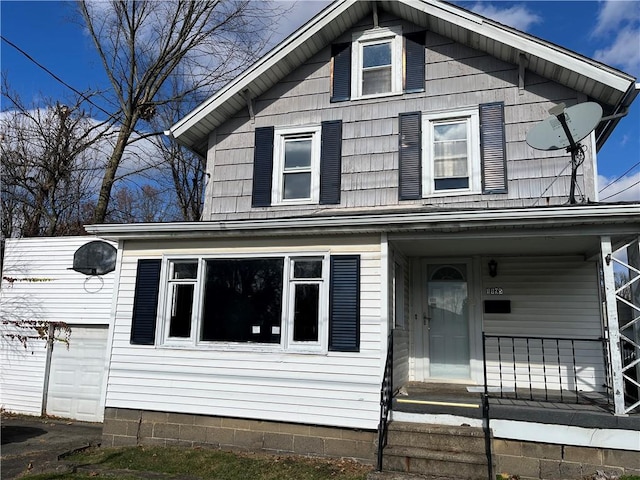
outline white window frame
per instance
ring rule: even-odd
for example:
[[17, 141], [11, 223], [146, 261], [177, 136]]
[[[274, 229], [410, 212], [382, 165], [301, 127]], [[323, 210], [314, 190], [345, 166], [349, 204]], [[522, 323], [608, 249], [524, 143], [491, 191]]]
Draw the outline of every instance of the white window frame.
[[[272, 205], [319, 204], [320, 175], [321, 131], [321, 125], [311, 125], [313, 126], [291, 127], [282, 127], [274, 129], [274, 145], [273, 162], [272, 189]], [[311, 136], [311, 166], [307, 169], [300, 169], [295, 171], [310, 173], [310, 196], [307, 198], [284, 199], [284, 182], [285, 170], [284, 165], [285, 143], [290, 140], [306, 136]]]
[[[375, 98], [401, 94], [403, 91], [403, 39], [401, 26], [396, 26], [392, 27], [381, 27], [361, 32], [354, 33], [352, 37], [352, 46], [351, 99], [357, 99]], [[363, 95], [362, 90], [363, 70], [362, 66], [363, 56], [363, 47], [375, 44], [386, 43], [391, 42], [391, 65], [392, 69], [391, 80], [391, 91], [387, 92], [365, 95]]]
[[[289, 257], [289, 267], [287, 272], [288, 298], [285, 316], [287, 325], [286, 348], [291, 351], [306, 352], [312, 351], [319, 352], [327, 351], [328, 339], [329, 270], [330, 267], [328, 255], [321, 255], [313, 256], [305, 254]], [[318, 341], [295, 341], [293, 337], [294, 333], [295, 285], [302, 285], [314, 284], [319, 285], [318, 337]], [[294, 262], [297, 260], [318, 260], [322, 262], [322, 277], [313, 279], [307, 278], [302, 278], [298, 279], [294, 278]]]
[[[328, 316], [329, 308], [329, 286], [330, 256], [329, 252], [311, 251], [302, 252], [282, 252], [266, 254], [232, 254], [168, 255], [163, 258], [159, 299], [159, 310], [157, 331], [162, 332], [160, 346], [171, 348], [208, 349], [242, 351], [292, 352], [297, 353], [326, 354], [328, 350], [329, 321]], [[281, 330], [279, 343], [262, 343], [205, 341], [199, 339], [203, 320], [202, 316], [205, 285], [205, 264], [207, 260], [222, 259], [250, 259], [253, 258], [282, 258], [284, 262], [283, 269]], [[169, 337], [170, 319], [172, 304], [172, 285], [183, 280], [171, 281], [171, 264], [187, 261], [197, 261], [198, 267], [195, 282], [190, 337]], [[318, 283], [320, 287], [319, 297], [318, 342], [293, 342], [294, 285], [300, 283]], [[313, 259], [322, 261], [322, 278], [314, 279], [293, 279], [293, 260]]]
[[[201, 283], [200, 278], [202, 274], [202, 262], [199, 258], [192, 256], [186, 257], [174, 257], [163, 261], [163, 266], [164, 274], [160, 277], [163, 279], [160, 303], [162, 307], [162, 338], [163, 344], [182, 345], [191, 345], [197, 337], [196, 321], [198, 314], [198, 307], [200, 304]], [[171, 316], [174, 299], [174, 294], [172, 286], [177, 284], [193, 284], [194, 288], [191, 315], [191, 328], [189, 337], [171, 337], [170, 332]], [[188, 263], [194, 261], [197, 265], [196, 279], [172, 279], [173, 265], [177, 263]]]
[[[423, 161], [422, 196], [429, 197], [452, 196], [481, 193], [481, 166], [479, 112], [477, 108], [464, 110], [430, 113], [423, 115]], [[442, 190], [435, 190], [434, 173], [434, 151], [433, 136], [434, 125], [450, 122], [460, 122], [465, 121], [467, 125], [467, 170], [469, 177], [469, 188]]]

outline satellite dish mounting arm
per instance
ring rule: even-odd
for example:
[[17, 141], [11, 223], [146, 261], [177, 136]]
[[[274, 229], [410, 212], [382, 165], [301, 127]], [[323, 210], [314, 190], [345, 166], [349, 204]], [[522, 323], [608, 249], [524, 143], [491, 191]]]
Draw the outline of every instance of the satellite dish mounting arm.
[[577, 156], [578, 152], [582, 151], [582, 145], [575, 142], [568, 125], [564, 111], [566, 105], [562, 103], [548, 110], [550, 114], [556, 116], [561, 125], [569, 143], [566, 151], [571, 154], [571, 179], [569, 195], [569, 204], [576, 204], [575, 195], [575, 187], [577, 180], [577, 170], [579, 165], [577, 161]]

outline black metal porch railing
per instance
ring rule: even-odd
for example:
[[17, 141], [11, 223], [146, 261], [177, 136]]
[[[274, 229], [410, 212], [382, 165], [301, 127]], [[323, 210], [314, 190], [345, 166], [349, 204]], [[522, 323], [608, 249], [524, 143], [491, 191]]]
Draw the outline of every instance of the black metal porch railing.
[[387, 354], [381, 390], [380, 401], [380, 419], [378, 427], [377, 465], [377, 471], [382, 471], [383, 463], [383, 450], [387, 443], [388, 419], [388, 415], [391, 408], [393, 395], [393, 330], [390, 331], [388, 338]]
[[483, 340], [485, 379], [485, 393], [493, 397], [538, 401], [568, 403], [600, 403], [611, 404], [608, 388], [609, 365], [605, 339], [574, 339], [551, 337], [527, 336], [489, 335], [483, 333]]

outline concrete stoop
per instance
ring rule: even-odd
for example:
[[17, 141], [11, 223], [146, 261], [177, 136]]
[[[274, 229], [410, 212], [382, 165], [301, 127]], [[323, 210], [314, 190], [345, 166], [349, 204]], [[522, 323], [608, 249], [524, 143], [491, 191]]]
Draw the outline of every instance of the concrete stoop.
[[426, 480], [487, 480], [487, 465], [484, 433], [481, 428], [462, 426], [445, 426], [402, 422], [390, 422], [387, 443], [383, 453], [383, 472], [372, 479], [389, 480], [411, 480], [415, 479]]

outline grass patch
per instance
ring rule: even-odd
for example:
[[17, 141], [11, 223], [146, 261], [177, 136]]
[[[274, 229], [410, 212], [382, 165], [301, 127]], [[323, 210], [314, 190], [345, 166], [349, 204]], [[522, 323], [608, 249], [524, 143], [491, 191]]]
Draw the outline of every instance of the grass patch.
[[121, 480], [136, 480], [150, 477], [135, 472], [154, 472], [166, 475], [166, 479], [175, 476], [222, 480], [327, 480], [364, 480], [371, 467], [347, 460], [335, 460], [301, 457], [295, 457], [248, 453], [233, 453], [203, 448], [158, 447], [140, 446], [124, 448], [100, 448], [92, 449], [69, 456], [65, 460], [81, 467], [77, 473], [40, 474], [27, 477], [31, 480], [71, 480], [105, 478], [117, 478]]

